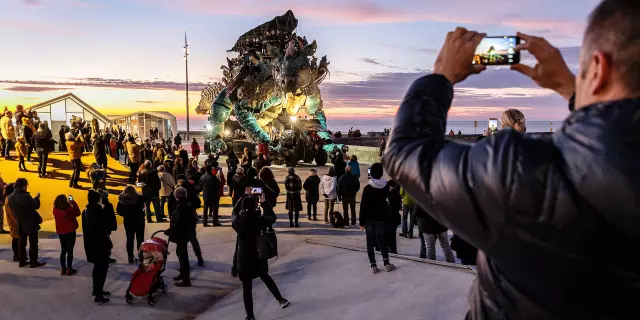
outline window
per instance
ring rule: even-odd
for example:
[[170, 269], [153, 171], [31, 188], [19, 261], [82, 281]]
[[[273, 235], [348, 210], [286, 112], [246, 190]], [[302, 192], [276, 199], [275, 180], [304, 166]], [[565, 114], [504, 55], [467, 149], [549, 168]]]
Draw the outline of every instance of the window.
[[85, 122], [90, 122], [94, 118], [93, 114], [92, 114], [86, 110], [85, 109], [83, 113], [84, 115], [83, 120], [87, 121]]
[[73, 100], [71, 99], [67, 99], [66, 102], [66, 112], [82, 113], [84, 109], [83, 108], [82, 106], [81, 106]]
[[61, 101], [51, 105], [51, 120], [56, 121], [66, 121], [66, 115], [65, 102]]
[[36, 111], [39, 113], [43, 112], [45, 113], [49, 113], [51, 112], [50, 105], [48, 105], [46, 106], [41, 108], [35, 109], [33, 110]]

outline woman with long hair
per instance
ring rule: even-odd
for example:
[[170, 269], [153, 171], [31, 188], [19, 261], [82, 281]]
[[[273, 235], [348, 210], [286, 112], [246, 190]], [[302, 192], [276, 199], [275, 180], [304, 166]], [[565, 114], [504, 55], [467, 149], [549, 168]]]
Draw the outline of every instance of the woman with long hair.
[[324, 212], [324, 216], [325, 224], [334, 224], [334, 215], [333, 217], [334, 208], [337, 198], [337, 180], [335, 171], [334, 167], [329, 167], [328, 173], [322, 177], [319, 189], [321, 195], [323, 195], [325, 202]]
[[520, 111], [516, 109], [506, 109], [502, 114], [501, 118], [502, 128], [511, 128], [522, 133], [526, 133], [526, 123], [524, 114]]
[[178, 180], [178, 176], [183, 175], [185, 174], [185, 170], [183, 165], [183, 161], [181, 157], [176, 157], [173, 168], [173, 176], [174, 180]]
[[79, 226], [77, 219], [80, 216], [81, 212], [77, 204], [71, 196], [60, 194], [55, 199], [53, 213], [55, 219], [56, 229], [60, 242], [61, 248], [60, 258], [61, 268], [61, 275], [72, 275], [78, 272], [72, 268], [73, 254], [73, 250], [75, 246], [76, 238], [76, 231]]
[[261, 186], [265, 195], [267, 201], [273, 209], [277, 203], [277, 199], [280, 193], [280, 189], [278, 184], [272, 171], [269, 167], [264, 167], [260, 170], [259, 177]]

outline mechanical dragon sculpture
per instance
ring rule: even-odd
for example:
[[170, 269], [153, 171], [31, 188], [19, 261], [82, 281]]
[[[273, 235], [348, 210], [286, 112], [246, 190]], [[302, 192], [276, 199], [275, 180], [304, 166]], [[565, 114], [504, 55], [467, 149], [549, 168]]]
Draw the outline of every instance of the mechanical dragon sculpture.
[[208, 138], [213, 151], [227, 148], [222, 138], [224, 131], [224, 124], [233, 114], [244, 130], [248, 139], [255, 143], [267, 143], [270, 147], [270, 153], [283, 152], [280, 141], [272, 141], [267, 129], [269, 125], [278, 125], [281, 119], [296, 116], [303, 107], [309, 117], [316, 120], [319, 126], [312, 136], [322, 142], [318, 144], [331, 156], [338, 150], [346, 152], [342, 145], [335, 145], [327, 131], [325, 114], [322, 110], [323, 104], [320, 93], [319, 85], [329, 73], [326, 55], [319, 60], [315, 56], [317, 45], [316, 41], [309, 43], [305, 37], [299, 37], [294, 31], [299, 23], [290, 10], [284, 14], [253, 29], [241, 36], [229, 52], [237, 53], [237, 57], [227, 59], [227, 64], [222, 66], [223, 77], [221, 81], [209, 85], [203, 90], [196, 112], [202, 115], [209, 114], [211, 129]]

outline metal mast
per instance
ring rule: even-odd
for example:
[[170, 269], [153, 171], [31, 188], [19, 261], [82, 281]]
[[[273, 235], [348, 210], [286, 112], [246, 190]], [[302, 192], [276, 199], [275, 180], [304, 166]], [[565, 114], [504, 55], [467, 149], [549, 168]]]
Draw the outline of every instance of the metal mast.
[[189, 92], [188, 63], [188, 59], [189, 53], [188, 49], [189, 43], [188, 45], [186, 30], [185, 32], [184, 51], [185, 67], [186, 81], [185, 83], [186, 95], [186, 139], [188, 142], [190, 133], [189, 112]]

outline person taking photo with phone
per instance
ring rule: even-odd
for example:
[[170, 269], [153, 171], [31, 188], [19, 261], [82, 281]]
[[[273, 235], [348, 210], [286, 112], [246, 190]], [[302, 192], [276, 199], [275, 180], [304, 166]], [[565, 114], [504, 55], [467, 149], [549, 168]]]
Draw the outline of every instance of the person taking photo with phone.
[[72, 265], [73, 259], [73, 252], [76, 240], [76, 231], [79, 226], [77, 219], [81, 214], [81, 212], [77, 204], [74, 200], [72, 196], [68, 196], [61, 194], [55, 198], [53, 213], [56, 225], [56, 232], [59, 238], [61, 247], [60, 259], [62, 276], [69, 276], [77, 273], [77, 270], [73, 269]]
[[40, 207], [40, 192], [34, 198], [27, 190], [29, 185], [27, 179], [23, 178], [18, 178], [14, 184], [14, 191], [7, 199], [10, 208], [12, 212], [17, 219], [18, 223], [19, 237], [19, 267], [25, 267], [27, 263], [27, 253], [26, 249], [28, 240], [29, 246], [29, 267], [34, 268], [43, 266], [47, 263], [38, 261], [38, 232], [40, 229], [40, 225], [43, 221], [40, 215], [37, 211]]
[[640, 40], [640, 2], [633, 0], [603, 0], [590, 14], [581, 49], [578, 76], [572, 74], [558, 49], [543, 38], [519, 33], [523, 42], [516, 49], [529, 51], [537, 61], [536, 66], [515, 65], [511, 68], [529, 77], [540, 86], [554, 91], [569, 102], [570, 114], [559, 131], [550, 140], [532, 137], [513, 130], [502, 130], [474, 145], [445, 140], [443, 134], [455, 86], [469, 76], [484, 71], [485, 66], [471, 64], [473, 53], [485, 34], [459, 28], [448, 34], [431, 74], [416, 80], [407, 93], [394, 119], [394, 127], [383, 162], [390, 176], [398, 181], [433, 218], [450, 228], [479, 249], [477, 260], [478, 276], [471, 293], [468, 319], [639, 319], [640, 311], [636, 306], [640, 293], [640, 258], [635, 252], [640, 241], [640, 172], [637, 168], [640, 161]]

